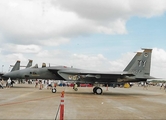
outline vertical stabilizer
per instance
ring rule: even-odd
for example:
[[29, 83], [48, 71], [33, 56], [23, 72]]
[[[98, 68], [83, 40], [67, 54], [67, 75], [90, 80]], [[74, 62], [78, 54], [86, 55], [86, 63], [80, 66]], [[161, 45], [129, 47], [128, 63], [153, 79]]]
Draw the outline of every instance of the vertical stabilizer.
[[46, 63], [42, 63], [42, 68], [46, 67]]
[[20, 61], [18, 60], [13, 67], [11, 71], [11, 72], [17, 70], [21, 69], [20, 68]]
[[151, 57], [152, 49], [142, 49], [144, 50], [142, 54], [139, 56], [135, 62], [128, 71], [129, 72], [130, 72], [136, 76], [136, 78], [145, 78], [149, 76], [150, 76], [151, 59]]
[[125, 71], [129, 71], [129, 70], [135, 62], [140, 56], [142, 53], [143, 52], [137, 52], [136, 54], [127, 66], [124, 70]]
[[31, 67], [32, 65], [33, 60], [29, 60], [29, 61], [26, 67], [27, 68]]
[[36, 65], [31, 68], [38, 68], [38, 64], [36, 64]]

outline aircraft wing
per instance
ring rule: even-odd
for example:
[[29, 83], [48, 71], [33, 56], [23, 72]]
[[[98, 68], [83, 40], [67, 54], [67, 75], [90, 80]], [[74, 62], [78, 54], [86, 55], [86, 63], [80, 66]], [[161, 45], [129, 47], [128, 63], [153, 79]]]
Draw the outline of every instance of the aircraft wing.
[[123, 71], [125, 72], [105, 72], [91, 71], [66, 71], [60, 70], [59, 73], [63, 73], [66, 74], [64, 73], [69, 74], [75, 74], [84, 75], [88, 74], [91, 75], [114, 75], [117, 76], [115, 75], [119, 76], [124, 75], [133, 76], [135, 75], [130, 73]]
[[130, 76], [134, 76], [135, 75], [126, 71], [120, 72], [106, 72], [96, 71], [86, 70], [74, 68], [70, 68], [62, 67], [64, 68], [60, 67], [62, 68], [57, 67], [59, 68], [48, 68], [48, 70], [53, 72], [58, 71], [58, 73], [68, 74], [75, 75], [77, 74], [82, 75], [113, 75], [117, 76], [115, 75], [119, 76], [126, 75]]
[[[79, 80], [79, 78], [81, 78], [85, 80], [86, 82], [86, 80], [90, 80], [95, 79], [95, 81], [99, 81], [104, 78], [113, 78], [113, 79], [116, 78], [114, 79], [120, 78], [124, 78], [126, 76], [134, 76], [133, 74], [126, 72], [104, 72], [92, 71], [77, 69], [65, 69], [61, 70], [57, 71], [57, 72], [60, 76], [66, 80]], [[57, 70], [53, 70], [53, 69], [50, 71], [55, 71]], [[110, 82], [111, 79], [109, 79]]]

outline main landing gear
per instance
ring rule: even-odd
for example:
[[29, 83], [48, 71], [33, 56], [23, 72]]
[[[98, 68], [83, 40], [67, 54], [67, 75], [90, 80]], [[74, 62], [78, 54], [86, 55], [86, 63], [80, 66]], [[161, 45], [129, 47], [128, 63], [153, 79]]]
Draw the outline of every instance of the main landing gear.
[[78, 91], [78, 88], [72, 88], [76, 91]]
[[78, 91], [77, 84], [74, 84], [73, 89], [76, 91]]
[[102, 88], [98, 87], [94, 87], [93, 89], [93, 93], [94, 93], [99, 95], [103, 93], [103, 92]]

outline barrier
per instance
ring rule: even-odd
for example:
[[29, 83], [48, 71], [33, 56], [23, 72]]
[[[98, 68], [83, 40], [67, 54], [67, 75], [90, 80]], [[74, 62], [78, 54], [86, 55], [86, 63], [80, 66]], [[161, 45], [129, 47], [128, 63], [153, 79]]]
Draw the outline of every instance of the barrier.
[[60, 120], [64, 120], [64, 91], [62, 91], [61, 96], [60, 111]]

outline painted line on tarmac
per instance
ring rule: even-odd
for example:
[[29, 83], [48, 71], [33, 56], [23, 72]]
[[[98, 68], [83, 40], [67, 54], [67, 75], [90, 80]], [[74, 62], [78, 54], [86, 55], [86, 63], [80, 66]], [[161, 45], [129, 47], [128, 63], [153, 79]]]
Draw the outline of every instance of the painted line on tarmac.
[[[58, 96], [49, 96], [47, 97], [39, 98], [27, 100], [24, 101], [14, 102], [2, 104], [0, 104], [0, 106], [6, 106], [13, 105], [20, 104], [28, 102], [37, 101], [51, 98], [56, 97]], [[60, 98], [59, 97], [59, 99], [60, 99]]]

